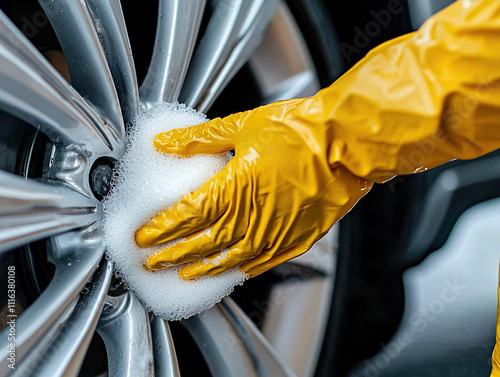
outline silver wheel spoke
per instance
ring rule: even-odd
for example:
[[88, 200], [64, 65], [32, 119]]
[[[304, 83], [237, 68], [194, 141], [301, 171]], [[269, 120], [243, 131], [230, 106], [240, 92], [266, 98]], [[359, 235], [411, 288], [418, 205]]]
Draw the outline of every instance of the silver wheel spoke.
[[122, 143], [110, 129], [104, 125], [94, 112], [81, 97], [48, 63], [45, 59], [30, 43], [2, 12], [0, 12], [0, 108], [41, 129], [46, 134], [54, 140], [66, 145], [77, 143], [84, 144], [86, 148], [96, 153], [119, 153], [117, 146]]
[[74, 228], [85, 226], [97, 220], [95, 205], [91, 200], [79, 194], [61, 186], [43, 184], [32, 180], [26, 180], [12, 174], [0, 171], [0, 252], [52, 235], [64, 232]]
[[256, 377], [259, 375], [255, 369], [252, 361], [251, 356], [242, 343], [236, 331], [229, 321], [224, 316], [220, 306], [216, 306], [182, 322], [193, 338], [201, 351], [212, 375], [220, 377], [230, 377], [234, 376], [245, 377]]
[[104, 341], [108, 354], [108, 375], [111, 377], [122, 377], [153, 376], [154, 372], [152, 340], [150, 323], [148, 313], [132, 292], [128, 292], [116, 297], [108, 296], [105, 306], [98, 325], [97, 329]]
[[[280, 297], [275, 300], [271, 299], [265, 309], [265, 319], [262, 324], [261, 330], [267, 340], [286, 363], [298, 376], [312, 376], [319, 358], [324, 338], [333, 292], [335, 273], [336, 256], [334, 252], [338, 238], [338, 228], [336, 224], [327, 235], [316, 243], [307, 253], [287, 263], [289, 265], [300, 265], [306, 270], [299, 283], [294, 278], [289, 280], [285, 279], [271, 288], [270, 297]], [[263, 315], [262, 308], [258, 308], [258, 314]], [[300, 342], [295, 341], [300, 338]]]
[[[51, 247], [52, 253], [50, 257], [56, 266], [56, 272], [49, 285], [36, 301], [16, 319], [16, 328], [22, 330], [16, 333], [16, 357], [17, 365], [21, 366], [26, 358], [28, 364], [36, 363], [38, 358], [42, 357], [48, 345], [57, 336], [68, 317], [78, 298], [80, 293], [94, 271], [102, 257], [104, 250], [98, 227], [89, 227], [83, 231], [77, 232], [69, 232], [51, 239]], [[8, 334], [8, 327], [0, 333], [0, 349], [5, 353], [9, 347]], [[8, 361], [4, 358], [0, 363], [0, 370], [7, 370]]]
[[52, 376], [50, 377], [74, 376], [78, 375], [85, 353], [92, 338], [104, 304], [107, 292], [113, 273], [113, 266], [111, 262], [107, 261], [95, 275], [93, 282], [89, 289], [82, 294], [70, 318], [63, 328], [60, 334], [44, 355], [42, 360], [32, 365], [27, 365], [26, 360], [21, 367], [26, 371], [26, 375], [35, 376]]
[[292, 377], [296, 375], [277, 354], [263, 335], [231, 298], [225, 298], [222, 302], [222, 312], [236, 330], [241, 340], [251, 355], [258, 371], [265, 371], [265, 375], [276, 377]]
[[154, 361], [155, 377], [180, 377], [180, 373], [172, 337], [168, 323], [156, 316], [152, 320], [151, 328], [152, 326], [152, 333], [154, 353]]
[[320, 88], [314, 65], [309, 54], [306, 43], [297, 28], [292, 15], [286, 4], [280, 2], [264, 36], [262, 43], [256, 48], [249, 61], [249, 65], [264, 98], [264, 104], [286, 99], [311, 96], [315, 94]]
[[64, 52], [70, 73], [72, 85], [84, 98], [88, 100], [96, 111], [104, 121], [113, 126], [119, 139], [124, 139], [125, 133], [119, 102], [110, 71], [96, 31], [93, 24], [94, 23], [89, 13], [85, 0], [39, 0], [55, 31]]
[[215, 9], [206, 31], [192, 60], [180, 97], [180, 101], [205, 113], [223, 89], [234, 75], [249, 58], [262, 39], [264, 32], [274, 13], [278, 0], [257, 0], [252, 2], [243, 0], [220, 0], [215, 2]]
[[200, 25], [206, 0], [160, 0], [158, 21], [154, 48], [150, 66], [146, 77], [140, 89], [141, 102], [154, 103], [160, 100], [167, 102], [174, 102], [178, 98], [192, 53]]
[[279, 284], [272, 293], [280, 292], [282, 300], [277, 303], [271, 302], [265, 314], [265, 319], [262, 330], [267, 340], [292, 370], [299, 376], [310, 376], [314, 374], [314, 369], [317, 364], [325, 334], [325, 329], [330, 308], [334, 277], [330, 275], [323, 278], [316, 277], [305, 281]]
[[126, 122], [130, 122], [137, 114], [139, 108], [138, 87], [135, 68], [130, 44], [121, 5], [119, 0], [87, 0], [91, 11], [91, 15], [94, 21], [101, 43], [102, 43], [120, 102], [123, 116]]
[[281, 100], [306, 97], [315, 94], [318, 88], [316, 77], [312, 71], [304, 71], [289, 78], [283, 82], [276, 88], [275, 92], [265, 98], [263, 102], [265, 103], [269, 103]]

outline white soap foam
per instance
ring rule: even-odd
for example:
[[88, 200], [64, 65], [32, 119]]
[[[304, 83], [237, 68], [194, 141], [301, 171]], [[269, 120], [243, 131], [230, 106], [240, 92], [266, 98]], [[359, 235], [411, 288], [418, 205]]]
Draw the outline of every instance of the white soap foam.
[[230, 158], [228, 154], [213, 156], [199, 155], [188, 158], [179, 158], [172, 155], [158, 153], [154, 148], [153, 143], [154, 136], [163, 131], [195, 125], [207, 121], [203, 114], [179, 104], [158, 103], [151, 109], [144, 112], [137, 118], [134, 126], [129, 133], [126, 151], [119, 163], [111, 192], [104, 202], [103, 207], [104, 216], [103, 225], [104, 238], [107, 246], [107, 255], [114, 263], [116, 269], [129, 287], [150, 311], [167, 320], [178, 320], [189, 317], [211, 307], [233, 291], [235, 285], [242, 284], [246, 279], [246, 275], [238, 269], [229, 271], [219, 276], [202, 278], [187, 282], [178, 277], [178, 267], [161, 271], [151, 272], [144, 269], [143, 264], [147, 256], [161, 250], [161, 246], [145, 249], [139, 248], [134, 241], [134, 232], [143, 224], [162, 209], [170, 207], [184, 195], [199, 187], [217, 172], [224, 167]]

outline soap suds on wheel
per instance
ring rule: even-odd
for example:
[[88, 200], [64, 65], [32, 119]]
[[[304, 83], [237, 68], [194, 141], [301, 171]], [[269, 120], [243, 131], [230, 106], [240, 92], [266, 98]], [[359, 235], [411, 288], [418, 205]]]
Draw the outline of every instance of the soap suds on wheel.
[[135, 244], [134, 233], [139, 227], [160, 211], [173, 205], [183, 196], [199, 187], [226, 165], [230, 158], [228, 154], [212, 156], [204, 155], [182, 158], [157, 152], [153, 145], [154, 136], [163, 131], [195, 125], [207, 120], [204, 115], [182, 105], [158, 103], [151, 109], [144, 112], [137, 118], [133, 127], [129, 130], [126, 150], [116, 169], [114, 181], [110, 194], [103, 203], [104, 220], [103, 229], [108, 258], [114, 262], [115, 268], [128, 286], [150, 311], [167, 320], [178, 320], [189, 317], [211, 307], [233, 291], [235, 285], [242, 284], [247, 277], [239, 270], [229, 271], [219, 276], [202, 278], [186, 282], [178, 276], [178, 267], [152, 272], [145, 270], [143, 266], [147, 256], [157, 252], [165, 246], [141, 249]]

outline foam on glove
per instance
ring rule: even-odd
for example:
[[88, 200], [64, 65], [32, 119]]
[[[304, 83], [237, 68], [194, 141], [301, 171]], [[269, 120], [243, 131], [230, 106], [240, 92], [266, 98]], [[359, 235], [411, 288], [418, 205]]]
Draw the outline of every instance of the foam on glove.
[[178, 320], [189, 317], [211, 307], [233, 291], [235, 285], [242, 284], [247, 276], [239, 270], [233, 270], [216, 277], [206, 277], [191, 281], [183, 281], [178, 275], [178, 267], [152, 272], [145, 270], [143, 266], [147, 256], [155, 253], [165, 246], [160, 246], [144, 249], [137, 246], [134, 239], [134, 233], [140, 226], [161, 210], [169, 207], [174, 204], [184, 195], [196, 189], [226, 165], [230, 158], [228, 154], [212, 156], [200, 155], [184, 158], [159, 153], [154, 149], [153, 140], [156, 134], [176, 128], [192, 126], [207, 121], [206, 117], [202, 114], [178, 104], [157, 103], [152, 109], [141, 114], [128, 134], [127, 148], [115, 171], [114, 183], [110, 193], [103, 204], [103, 229], [108, 257], [115, 263], [115, 268], [124, 280], [129, 289], [135, 292], [147, 309], [167, 320]]

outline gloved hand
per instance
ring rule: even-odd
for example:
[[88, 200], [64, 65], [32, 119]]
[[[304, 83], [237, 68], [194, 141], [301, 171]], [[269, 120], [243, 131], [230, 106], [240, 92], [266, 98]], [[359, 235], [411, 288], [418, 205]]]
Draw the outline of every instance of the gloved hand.
[[[136, 242], [146, 248], [182, 237], [187, 239], [148, 258], [147, 264], [152, 269], [162, 269], [174, 264], [195, 261], [181, 269], [181, 276], [187, 279], [207, 275], [215, 275], [238, 265], [251, 277], [304, 252], [356, 203], [368, 190], [373, 182], [382, 183], [396, 175], [419, 172], [456, 158], [471, 159], [500, 148], [500, 2], [492, 0], [464, 0], [455, 3], [426, 22], [419, 31], [390, 41], [376, 48], [338, 81], [311, 98], [280, 102], [190, 128], [171, 131], [157, 136], [155, 144], [160, 152], [186, 155], [201, 153], [218, 153], [235, 148], [235, 156], [228, 166], [202, 187], [184, 198], [172, 208], [164, 210], [136, 232]], [[207, 257], [208, 263], [199, 259]]]
[[[250, 276], [254, 276], [274, 266], [305, 252], [372, 187], [366, 180], [354, 176], [342, 166], [331, 168], [326, 152], [329, 144], [328, 129], [304, 122], [298, 109], [311, 99], [284, 101], [243, 113], [235, 114], [223, 119], [218, 118], [204, 124], [184, 129], [178, 129], [157, 135], [154, 146], [161, 152], [183, 155], [219, 153], [235, 149], [235, 155], [225, 168], [199, 189], [185, 197], [172, 208], [159, 214], [137, 232], [136, 239], [139, 246], [148, 247], [183, 237], [187, 239], [148, 258], [147, 265], [154, 270], [185, 262], [196, 261], [180, 270], [180, 275], [186, 279], [217, 274], [238, 266]], [[209, 263], [198, 259], [207, 257]]]
[[491, 376], [489, 377], [500, 377], [500, 282], [499, 285], [499, 289], [498, 287], [499, 297], [497, 313], [496, 336], [496, 345], [493, 352], [492, 357], [492, 369]]

